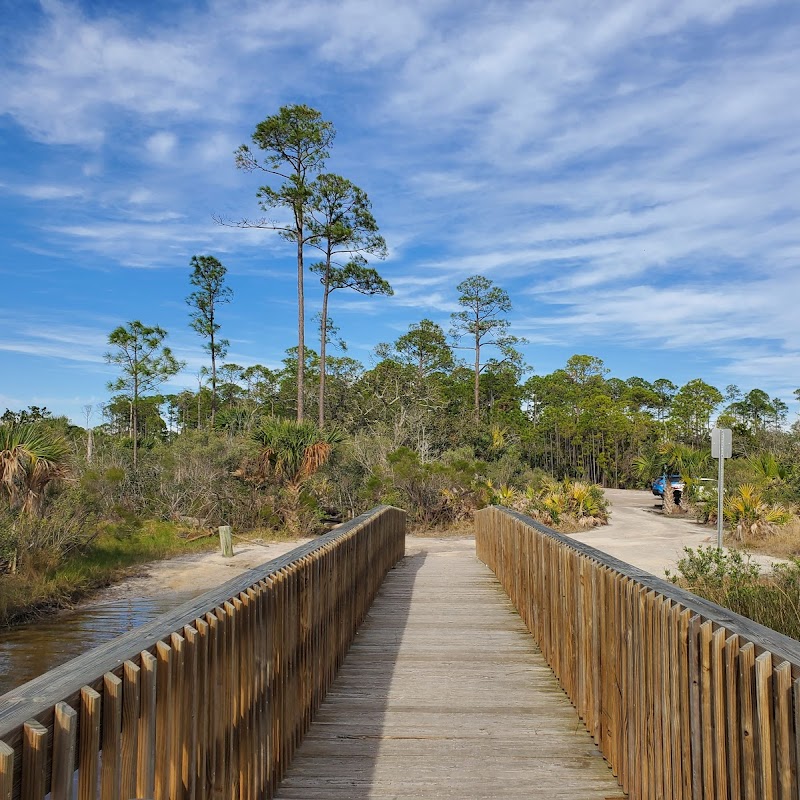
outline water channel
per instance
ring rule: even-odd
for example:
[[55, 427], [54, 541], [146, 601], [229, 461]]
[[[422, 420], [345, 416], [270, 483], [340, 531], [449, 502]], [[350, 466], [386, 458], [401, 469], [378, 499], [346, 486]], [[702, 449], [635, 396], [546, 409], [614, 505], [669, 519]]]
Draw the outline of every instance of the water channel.
[[218, 554], [188, 554], [161, 562], [158, 585], [130, 585], [122, 592], [111, 592], [73, 610], [60, 612], [14, 628], [0, 628], [0, 696], [5, 693], [93, 648], [148, 622], [248, 569], [262, 565], [309, 540], [302, 539], [260, 545], [250, 544], [239, 546], [233, 559], [224, 558]]
[[195, 591], [159, 597], [129, 598], [96, 603], [73, 610], [61, 612], [28, 624], [8, 629], [0, 629], [0, 696], [5, 693], [85, 652], [90, 649], [145, 623], [196, 596], [200, 591]]

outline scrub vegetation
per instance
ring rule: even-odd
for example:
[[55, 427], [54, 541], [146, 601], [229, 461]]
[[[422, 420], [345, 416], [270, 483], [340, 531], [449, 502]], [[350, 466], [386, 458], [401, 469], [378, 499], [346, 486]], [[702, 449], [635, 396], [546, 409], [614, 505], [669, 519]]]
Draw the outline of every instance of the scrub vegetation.
[[684, 557], [678, 564], [676, 573], [666, 572], [669, 579], [695, 593], [795, 639], [800, 639], [800, 558], [794, 557], [786, 563], [778, 563], [767, 573], [740, 551], [721, 551], [714, 547], [696, 549], [686, 548]]
[[[257, 125], [252, 144], [237, 150], [236, 166], [265, 178], [255, 197], [261, 213], [281, 212], [281, 224], [267, 217], [218, 222], [237, 228], [272, 229], [297, 257], [298, 339], [288, 342], [281, 368], [227, 362], [224, 314], [237, 303], [224, 264], [211, 254], [195, 255], [187, 266], [187, 324], [199, 335], [209, 359], [194, 388], [170, 393], [165, 388], [182, 367], [169, 348], [167, 331], [138, 320], [121, 324], [109, 333], [107, 361], [119, 371], [103, 408], [86, 407], [85, 424], [78, 426], [39, 407], [7, 411], [0, 420], [0, 615], [10, 618], [26, 605], [66, 602], [124, 566], [209, 541], [189, 542], [190, 534], [229, 524], [236, 532], [279, 535], [320, 532], [381, 502], [406, 508], [414, 531], [464, 528], [475, 510], [492, 502], [510, 506], [564, 531], [604, 524], [609, 516], [601, 487], [646, 488], [658, 475], [679, 473], [686, 483], [685, 500], [673, 513], [691, 512], [712, 525], [716, 509], [708, 435], [713, 424], [734, 429], [734, 457], [727, 465], [726, 521], [731, 541], [752, 547], [780, 542], [781, 553], [800, 554], [796, 512], [800, 489], [800, 427], [787, 428], [787, 405], [759, 390], [719, 389], [698, 378], [679, 387], [666, 378], [612, 377], [600, 357], [577, 353], [551, 374], [536, 375], [523, 357], [510, 317], [514, 299], [487, 277], [475, 274], [452, 289], [456, 311], [448, 331], [430, 319], [419, 319], [394, 341], [377, 344], [369, 367], [348, 356], [344, 337], [331, 318], [331, 292], [347, 288], [389, 304], [392, 288], [369, 262], [387, 254], [366, 193], [344, 178], [323, 171], [336, 131], [311, 108], [290, 105]], [[319, 351], [305, 344], [306, 266], [320, 279]], [[311, 252], [323, 260], [305, 264]]]

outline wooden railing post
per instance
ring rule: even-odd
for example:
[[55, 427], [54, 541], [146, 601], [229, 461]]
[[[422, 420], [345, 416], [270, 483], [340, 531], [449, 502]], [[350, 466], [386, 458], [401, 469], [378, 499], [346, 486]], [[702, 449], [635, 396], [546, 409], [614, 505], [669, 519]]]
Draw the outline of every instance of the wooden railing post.
[[514, 511], [492, 507], [476, 514], [476, 553], [496, 574], [625, 791], [633, 798], [729, 798], [799, 800], [798, 775], [800, 768], [800, 642], [790, 639], [581, 543], [561, 535]]
[[400, 509], [382, 506], [289, 553], [249, 572], [148, 624], [98, 648], [0, 698], [0, 800], [43, 799], [49, 790], [54, 800], [72, 800], [75, 768], [79, 799], [100, 800], [137, 797], [170, 800], [252, 800], [273, 795], [387, 573], [404, 554], [406, 516]]

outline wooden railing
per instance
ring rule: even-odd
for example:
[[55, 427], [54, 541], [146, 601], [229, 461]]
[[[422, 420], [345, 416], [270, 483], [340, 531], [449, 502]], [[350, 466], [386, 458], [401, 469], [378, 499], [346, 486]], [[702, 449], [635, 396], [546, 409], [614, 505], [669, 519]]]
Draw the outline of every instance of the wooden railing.
[[172, 611], [157, 620], [97, 648], [7, 694], [0, 698], [0, 800], [42, 800], [49, 793], [56, 800], [114, 800], [124, 798], [245, 800], [272, 796], [345, 654], [387, 571], [404, 555], [405, 512], [383, 506]]
[[798, 800], [798, 769], [800, 765], [800, 643], [549, 529], [514, 511], [492, 507], [476, 515], [477, 556], [495, 572], [625, 791], [633, 798], [681, 798], [769, 800]]

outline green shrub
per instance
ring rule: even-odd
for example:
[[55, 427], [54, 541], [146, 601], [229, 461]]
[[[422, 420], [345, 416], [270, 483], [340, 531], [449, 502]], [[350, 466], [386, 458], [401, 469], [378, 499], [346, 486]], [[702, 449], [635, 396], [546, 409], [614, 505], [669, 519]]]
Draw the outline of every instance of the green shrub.
[[528, 486], [521, 492], [510, 491], [508, 487], [502, 486], [495, 490], [492, 501], [502, 505], [508, 505], [531, 516], [545, 524], [563, 531], [573, 531], [606, 524], [609, 518], [608, 505], [602, 488], [598, 485], [565, 478], [559, 482], [545, 477], [537, 486]]
[[469, 519], [475, 509], [487, 504], [488, 495], [483, 486], [480, 471], [483, 463], [469, 460], [466, 453], [455, 454], [446, 462], [423, 463], [417, 453], [404, 446], [388, 454], [386, 465], [375, 466], [365, 484], [365, 490], [371, 503], [380, 502], [396, 505], [406, 509], [413, 524], [425, 528], [441, 528]]
[[724, 551], [710, 546], [706, 548], [684, 548], [685, 556], [677, 564], [677, 574], [667, 570], [666, 575], [669, 580], [711, 601], [793, 638], [800, 639], [800, 558], [794, 558], [785, 564], [773, 564], [771, 573], [763, 575], [758, 564], [740, 551]]

